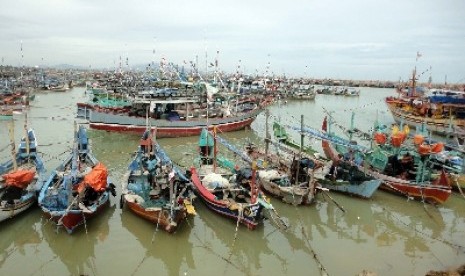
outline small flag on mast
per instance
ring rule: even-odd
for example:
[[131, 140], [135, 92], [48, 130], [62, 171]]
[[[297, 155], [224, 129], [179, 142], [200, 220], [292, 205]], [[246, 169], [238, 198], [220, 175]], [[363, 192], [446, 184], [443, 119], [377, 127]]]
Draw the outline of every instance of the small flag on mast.
[[423, 56], [422, 55], [419, 51], [417, 51], [416, 60], [417, 62], [419, 58]]

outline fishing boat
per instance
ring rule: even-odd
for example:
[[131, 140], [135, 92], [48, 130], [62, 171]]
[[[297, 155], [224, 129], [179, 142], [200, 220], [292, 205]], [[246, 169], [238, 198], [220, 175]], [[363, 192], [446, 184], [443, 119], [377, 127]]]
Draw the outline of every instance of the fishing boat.
[[[451, 188], [448, 177], [444, 169], [435, 173], [427, 168], [427, 154], [421, 158], [416, 160], [415, 164], [410, 163], [412, 166], [402, 174], [390, 173], [386, 170], [389, 160], [398, 160], [402, 156], [396, 155], [389, 159], [389, 153], [385, 153], [380, 149], [369, 150], [351, 141], [345, 141], [341, 138], [334, 135], [328, 128], [328, 122], [326, 116], [321, 129], [329, 136], [327, 140], [322, 142], [323, 149], [327, 157], [335, 162], [339, 162], [344, 159], [357, 167], [362, 172], [374, 178], [382, 181], [381, 189], [382, 189], [410, 198], [415, 199], [434, 204], [440, 204], [445, 202], [451, 194]], [[405, 173], [412, 173], [413, 178], [406, 176]], [[335, 148], [331, 145], [330, 141], [334, 142]], [[391, 164], [390, 168], [394, 167]]]
[[13, 109], [2, 109], [4, 108], [0, 109], [0, 120], [12, 120], [13, 118]]
[[307, 84], [297, 84], [292, 87], [290, 91], [287, 95], [287, 98], [291, 100], [315, 100], [316, 96], [315, 88], [313, 85]]
[[426, 126], [427, 130], [439, 135], [450, 136], [457, 132], [465, 133], [465, 101], [463, 101], [464, 92], [448, 93], [442, 96], [437, 94], [428, 95], [425, 91], [417, 86], [417, 80], [416, 69], [414, 69], [410, 84], [407, 90], [397, 89], [398, 97], [389, 96], [385, 99], [385, 103], [392, 114], [395, 121], [399, 124], [403, 123], [416, 128]]
[[[316, 195], [316, 184], [314, 171], [320, 164], [307, 158], [307, 162], [302, 161], [302, 151], [296, 151], [282, 150], [283, 148], [273, 142], [270, 136], [268, 126], [269, 110], [266, 110], [265, 134], [266, 133], [264, 150], [251, 143], [247, 143], [246, 150], [247, 156], [258, 164], [258, 183], [263, 190], [274, 197], [281, 199], [285, 203], [296, 205], [307, 205], [313, 203]], [[274, 144], [276, 147], [276, 152], [270, 152], [270, 146]]]
[[241, 168], [237, 167], [234, 174], [230, 169], [218, 166], [216, 155], [216, 140], [205, 127], [199, 138], [199, 145], [200, 157], [198, 166], [190, 169], [192, 182], [198, 195], [206, 205], [210, 209], [219, 214], [235, 220], [239, 223], [246, 225], [251, 230], [255, 229], [264, 219], [264, 209], [273, 209], [272, 205], [268, 203], [267, 199], [260, 190], [257, 184], [257, 175], [255, 166]]
[[[294, 167], [292, 171], [295, 172], [297, 164], [300, 168], [299, 171], [303, 171], [310, 172], [317, 182], [317, 188], [324, 189], [367, 199], [371, 198], [378, 189], [382, 181], [366, 175], [350, 164], [345, 162], [340, 162], [336, 163], [331, 160], [323, 159], [312, 147], [301, 147], [289, 137], [284, 126], [277, 122], [273, 122], [274, 135], [279, 141], [278, 146], [284, 151], [292, 151], [295, 155], [300, 148], [305, 149], [300, 153], [302, 157], [299, 162], [294, 162]], [[329, 146], [329, 142], [322, 138], [322, 144], [323, 150]], [[305, 131], [299, 130], [302, 136]], [[314, 169], [308, 170], [309, 166]]]
[[287, 156], [291, 162], [287, 162], [288, 159], [283, 159], [285, 155], [277, 156], [266, 154], [260, 159], [268, 162], [259, 162], [263, 165], [258, 170], [258, 182], [263, 191], [276, 198], [280, 199], [285, 203], [296, 205], [308, 205], [314, 202], [317, 190], [316, 187], [316, 180], [315, 176], [312, 172], [316, 168], [316, 164], [307, 159], [310, 162], [305, 162], [295, 154], [291, 155], [293, 157]]
[[145, 130], [147, 124], [145, 115], [148, 108], [149, 116], [148, 123], [152, 126], [157, 128], [157, 138], [172, 137], [179, 137], [199, 135], [203, 128], [207, 127], [211, 128], [216, 127], [223, 132], [234, 131], [246, 128], [252, 123], [262, 110], [260, 104], [254, 99], [243, 100], [237, 99], [224, 103], [209, 100], [205, 97], [196, 95], [187, 97], [181, 96], [174, 96], [172, 92], [169, 95], [157, 93], [152, 93], [153, 97], [138, 97], [133, 100], [130, 107], [118, 108], [110, 108], [96, 105], [78, 104], [78, 116], [88, 120], [90, 128], [111, 131], [125, 131], [134, 132], [142, 134]]
[[176, 231], [188, 214], [196, 214], [191, 202], [193, 197], [190, 181], [171, 160], [166, 153], [155, 140], [154, 130], [151, 128], [147, 128], [142, 137], [137, 151], [122, 182], [121, 208], [125, 205], [135, 214], [155, 224], [171, 234]]
[[65, 228], [69, 234], [73, 233], [78, 226], [84, 225], [87, 232], [87, 221], [96, 216], [109, 206], [110, 202], [110, 194], [116, 196], [115, 186], [108, 177], [108, 170], [105, 165], [98, 161], [91, 151], [91, 147], [86, 129], [80, 124], [77, 130], [75, 130], [73, 146], [69, 156], [53, 171], [41, 189], [39, 196], [39, 205], [47, 218], [55, 222], [57, 226]]
[[15, 150], [14, 141], [13, 126], [10, 127], [10, 134], [12, 143], [12, 159], [0, 165], [0, 222], [11, 218], [23, 212], [37, 202], [37, 195], [44, 183], [46, 170], [42, 159], [37, 152], [37, 142], [35, 134], [32, 129], [27, 129], [25, 124], [26, 135], [21, 140], [18, 147], [18, 151]]

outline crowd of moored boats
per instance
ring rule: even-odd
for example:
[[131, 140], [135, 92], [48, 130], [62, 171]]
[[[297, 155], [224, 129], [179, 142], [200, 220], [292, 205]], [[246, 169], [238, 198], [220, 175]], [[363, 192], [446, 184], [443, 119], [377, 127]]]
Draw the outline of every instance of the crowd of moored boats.
[[[421, 93], [414, 79], [407, 89], [398, 89], [399, 95], [385, 99], [397, 123], [392, 129], [375, 122], [374, 133], [361, 133], [354, 125], [347, 128], [340, 125], [328, 114], [321, 129], [273, 122], [271, 135], [267, 125], [266, 138], [262, 145], [249, 144], [246, 148], [239, 148], [222, 137], [218, 133], [242, 129], [250, 125], [257, 116], [278, 98], [310, 99], [319, 93], [358, 95], [357, 90], [341, 87], [335, 89], [300, 83], [292, 84], [289, 91], [281, 87], [264, 87], [261, 93], [254, 93], [238, 84], [235, 91], [203, 81], [162, 82], [163, 86], [126, 93], [116, 93], [97, 83], [87, 83], [86, 92], [90, 101], [77, 104], [77, 116], [87, 120], [91, 128], [113, 131], [132, 131], [142, 135], [134, 157], [121, 184], [120, 205], [169, 232], [174, 232], [187, 216], [195, 213], [193, 198], [199, 198], [213, 211], [254, 229], [266, 218], [270, 218], [280, 227], [287, 227], [267, 197], [271, 196], [293, 205], [312, 205], [317, 193], [335, 191], [369, 199], [379, 188], [402, 196], [434, 204], [444, 203], [455, 189], [464, 196], [465, 181], [462, 144], [465, 112], [462, 91], [429, 90], [430, 94]], [[86, 128], [82, 125], [76, 125], [74, 133], [74, 143], [66, 159], [48, 175], [44, 163], [38, 152], [35, 134], [32, 129], [27, 129], [17, 148], [13, 147], [11, 159], [0, 165], [0, 220], [6, 220], [24, 211], [37, 202], [47, 217], [71, 233], [80, 225], [87, 225], [87, 220], [99, 214], [109, 204], [110, 196], [117, 196], [116, 188], [108, 174], [108, 169], [93, 155]], [[199, 136], [198, 157], [190, 168], [180, 168], [155, 140], [160, 137], [176, 137]], [[321, 140], [325, 158], [312, 149], [293, 141], [287, 133], [292, 131]], [[2, 94], [3, 106], [18, 101], [22, 107], [31, 99], [29, 93]], [[432, 141], [431, 132], [448, 136], [454, 135], [455, 143]], [[235, 154], [240, 160], [230, 160], [218, 150], [219, 145]], [[357, 134], [372, 139], [370, 147], [357, 143]], [[348, 133], [348, 139], [334, 132], [336, 126]], [[415, 135], [408, 126], [416, 128]], [[272, 143], [275, 147], [275, 151], [269, 150]]]

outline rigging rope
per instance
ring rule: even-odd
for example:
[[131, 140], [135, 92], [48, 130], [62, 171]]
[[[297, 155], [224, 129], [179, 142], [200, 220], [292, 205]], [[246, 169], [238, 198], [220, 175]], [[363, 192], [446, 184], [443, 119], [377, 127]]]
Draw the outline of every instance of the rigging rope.
[[399, 218], [393, 214], [394, 213], [385, 207], [382, 207], [383, 211], [385, 211], [394, 219], [402, 224], [408, 228], [412, 228], [414, 231], [415, 232], [420, 234], [431, 239], [441, 242], [453, 248], [459, 249], [463, 251], [465, 254], [465, 246], [459, 245], [439, 238], [433, 237], [430, 235], [424, 232], [412, 227], [408, 224], [404, 222]]

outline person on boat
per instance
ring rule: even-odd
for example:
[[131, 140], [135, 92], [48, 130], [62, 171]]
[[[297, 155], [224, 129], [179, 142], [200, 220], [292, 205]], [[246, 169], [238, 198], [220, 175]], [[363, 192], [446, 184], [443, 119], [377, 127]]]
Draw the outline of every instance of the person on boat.
[[349, 162], [350, 162], [354, 161], [354, 153], [352, 149], [348, 149], [350, 150], [344, 154], [344, 156], [343, 160]]
[[330, 169], [328, 173], [329, 178], [333, 181], [335, 181], [340, 173], [341, 173], [342, 168], [340, 168], [340, 163], [342, 159], [343, 161], [343, 156], [342, 154], [338, 154], [337, 159], [332, 162]]
[[401, 162], [402, 172], [407, 172], [409, 175], [410, 173], [410, 171], [414, 169], [414, 160], [412, 155], [408, 152], [402, 157]]
[[152, 183], [154, 178], [156, 174], [156, 172], [158, 161], [153, 152], [151, 152], [147, 161], [147, 169], [149, 173], [148, 177], [149, 183]]

